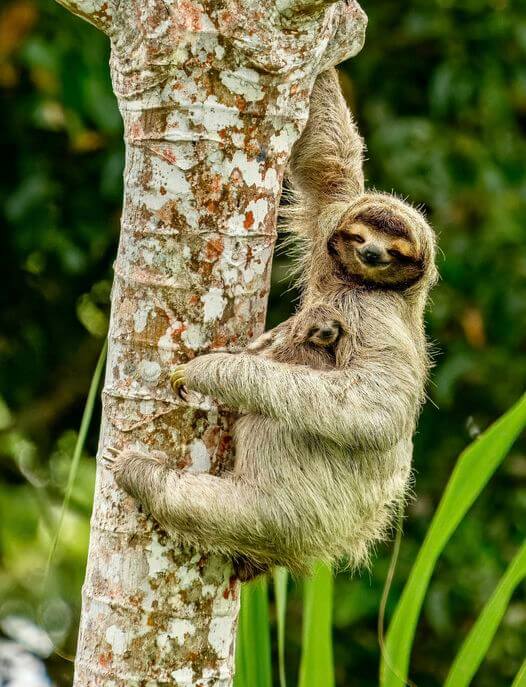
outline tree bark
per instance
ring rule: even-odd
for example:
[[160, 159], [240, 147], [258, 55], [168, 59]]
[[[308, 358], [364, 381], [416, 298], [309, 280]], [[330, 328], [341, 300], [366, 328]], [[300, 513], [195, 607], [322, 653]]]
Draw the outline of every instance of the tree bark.
[[[107, 33], [111, 39], [111, 77], [124, 122], [126, 150], [125, 187], [121, 237], [115, 268], [99, 455], [107, 445], [163, 451], [178, 468], [219, 473], [232, 463], [231, 416], [208, 400], [190, 406], [174, 398], [167, 379], [173, 365], [213, 349], [244, 345], [263, 330], [281, 182], [290, 150], [307, 120], [309, 94], [317, 73], [361, 50], [367, 17], [354, 1], [306, 0], [59, 0], [63, 5]], [[231, 686], [239, 589], [229, 562], [217, 556], [179, 548], [115, 485], [111, 473], [100, 463], [98, 471], [74, 685], [118, 687], [177, 685], [186, 686]]]

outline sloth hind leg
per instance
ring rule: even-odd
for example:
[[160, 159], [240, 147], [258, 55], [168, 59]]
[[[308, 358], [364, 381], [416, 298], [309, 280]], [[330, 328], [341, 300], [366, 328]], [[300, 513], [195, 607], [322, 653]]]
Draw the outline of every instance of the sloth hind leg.
[[304, 518], [299, 506], [300, 500], [293, 499], [278, 490], [266, 490], [254, 482], [247, 482], [243, 478], [219, 477], [208, 474], [195, 474], [174, 470], [151, 456], [133, 451], [122, 451], [115, 462], [114, 473], [119, 485], [142, 503], [154, 518], [171, 534], [198, 548], [217, 551], [236, 559], [246, 558], [262, 569], [275, 565], [285, 565], [297, 574], [304, 574], [310, 568], [307, 552], [309, 547]]

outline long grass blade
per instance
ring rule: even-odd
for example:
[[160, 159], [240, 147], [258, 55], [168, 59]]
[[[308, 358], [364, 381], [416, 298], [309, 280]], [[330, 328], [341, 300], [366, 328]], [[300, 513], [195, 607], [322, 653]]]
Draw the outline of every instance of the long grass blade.
[[44, 586], [46, 585], [57, 548], [65, 515], [68, 509], [82, 453], [93, 414], [107, 353], [107, 339], [101, 350], [92, 378], [82, 417], [77, 440], [75, 445], [59, 519], [49, 552], [44, 578]]
[[279, 683], [280, 687], [286, 687], [285, 649], [285, 628], [286, 620], [287, 598], [288, 570], [282, 567], [277, 567], [274, 571], [273, 575], [277, 622], [278, 665], [279, 671]]
[[526, 541], [519, 550], [501, 579], [494, 592], [486, 604], [458, 652], [447, 678], [444, 687], [467, 687], [471, 682], [485, 656], [510, 601], [512, 595], [517, 586], [526, 578]]
[[493, 474], [526, 424], [526, 394], [513, 407], [487, 430], [461, 454], [416, 560], [389, 628], [381, 670], [381, 687], [403, 687], [407, 676], [411, 649], [421, 608], [437, 559], [464, 516]]
[[241, 605], [237, 638], [235, 687], [272, 687], [272, 680], [268, 591], [268, 580], [264, 577], [251, 583], [242, 586], [241, 597]]
[[526, 659], [525, 659], [515, 678], [513, 682], [512, 687], [526, 687]]
[[299, 687], [334, 687], [334, 677], [332, 639], [332, 622], [333, 580], [332, 571], [327, 566], [320, 564], [316, 567], [314, 575], [305, 581], [304, 594], [302, 651], [300, 667]]

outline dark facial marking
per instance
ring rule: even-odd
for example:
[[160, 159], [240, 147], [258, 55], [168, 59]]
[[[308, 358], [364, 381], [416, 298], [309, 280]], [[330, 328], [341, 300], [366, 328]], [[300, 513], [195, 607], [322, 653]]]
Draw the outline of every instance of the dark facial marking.
[[355, 221], [361, 222], [377, 229], [389, 235], [410, 239], [410, 234], [404, 222], [390, 212], [365, 210], [356, 216]]

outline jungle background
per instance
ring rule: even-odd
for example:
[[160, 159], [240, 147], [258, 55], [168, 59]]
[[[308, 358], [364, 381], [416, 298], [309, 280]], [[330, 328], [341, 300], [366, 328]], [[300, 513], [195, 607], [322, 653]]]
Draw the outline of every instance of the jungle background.
[[[107, 42], [102, 35], [49, 0], [3, 0], [0, 10], [0, 116], [2, 159], [0, 167], [0, 218], [2, 229], [0, 311], [0, 630], [44, 657], [47, 672], [58, 687], [71, 685], [72, 665], [56, 654], [35, 627], [44, 625], [66, 654], [74, 652], [88, 540], [99, 410], [92, 423], [51, 576], [44, 590], [42, 584], [52, 531], [56, 525], [87, 390], [106, 332], [113, 261], [118, 240], [123, 161], [121, 123], [109, 82]], [[522, 393], [526, 376], [526, 5], [518, 0], [409, 0], [401, 5], [388, 0], [363, 3], [370, 20], [364, 51], [341, 69], [342, 84], [368, 145], [367, 177], [371, 186], [396, 191], [424, 207], [439, 233], [441, 283], [435, 291], [427, 319], [436, 362], [415, 445], [415, 496], [410, 505], [388, 613], [401, 589], [458, 454], [478, 432], [504, 412]], [[519, 442], [453, 537], [437, 567], [418, 628], [412, 662], [412, 677], [420, 687], [440, 686], [456, 650], [526, 533], [526, 446]], [[337, 687], [376, 685], [379, 654], [376, 626], [378, 605], [392, 547], [381, 547], [371, 571], [354, 580], [342, 573], [337, 579], [333, 615]], [[508, 686], [524, 657], [526, 642], [526, 591], [523, 585], [514, 597], [475, 683], [480, 687]], [[292, 312], [294, 294], [286, 291], [287, 257], [282, 254], [275, 259], [268, 325], [273, 326]], [[301, 596], [293, 584], [289, 604], [287, 654], [290, 675], [296, 675], [301, 635]], [[47, 685], [42, 667], [19, 685]], [[14, 647], [0, 642], [0, 665], [5, 657]]]

